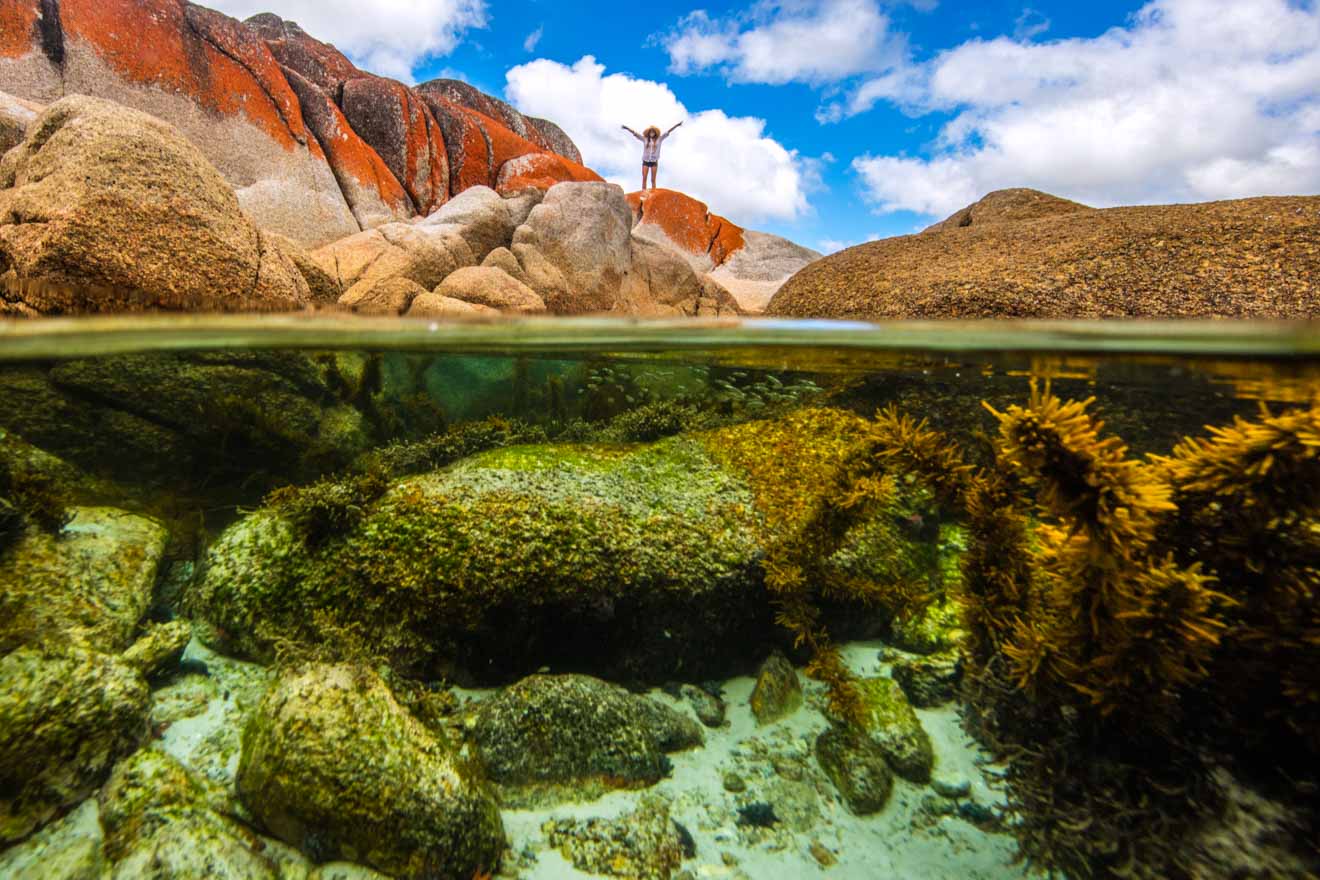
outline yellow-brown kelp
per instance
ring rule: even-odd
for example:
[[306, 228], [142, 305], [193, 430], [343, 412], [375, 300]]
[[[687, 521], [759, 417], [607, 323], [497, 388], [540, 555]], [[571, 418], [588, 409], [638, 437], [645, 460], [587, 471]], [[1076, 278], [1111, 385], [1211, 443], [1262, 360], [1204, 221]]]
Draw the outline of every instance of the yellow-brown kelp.
[[[1232, 426], [1211, 429], [1210, 438], [1189, 438], [1155, 463], [1173, 489], [1177, 512], [1162, 523], [1159, 540], [1183, 561], [1201, 563], [1218, 578], [1218, 588], [1236, 602], [1215, 668], [1219, 709], [1235, 719], [1231, 736], [1248, 738], [1247, 748], [1263, 746], [1283, 726], [1300, 736], [1311, 753], [1297, 755], [1306, 764], [1320, 752], [1320, 520], [1320, 405], [1275, 415], [1263, 407], [1257, 421], [1236, 420]], [[1289, 745], [1275, 743], [1275, 749], [1287, 754]]]

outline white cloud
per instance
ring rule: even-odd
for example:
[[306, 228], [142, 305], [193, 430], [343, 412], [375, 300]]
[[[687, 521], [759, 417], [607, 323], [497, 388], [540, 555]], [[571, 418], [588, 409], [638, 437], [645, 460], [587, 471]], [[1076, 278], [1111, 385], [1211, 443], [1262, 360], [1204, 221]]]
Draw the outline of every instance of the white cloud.
[[539, 26], [526, 37], [523, 43], [524, 50], [528, 52], [533, 52], [540, 41], [543, 35], [544, 30], [543, 26]]
[[741, 17], [715, 20], [701, 9], [681, 19], [675, 30], [660, 39], [670, 57], [670, 70], [681, 75], [719, 67], [731, 81], [779, 84], [796, 81], [822, 84], [868, 71], [881, 71], [899, 64], [906, 56], [906, 42], [889, 30], [890, 22], [875, 0], [763, 0]]
[[819, 165], [789, 150], [765, 134], [765, 121], [750, 117], [730, 117], [720, 110], [689, 111], [666, 85], [617, 73], [606, 74], [604, 66], [588, 55], [570, 66], [540, 58], [507, 72], [506, 97], [523, 113], [554, 119], [578, 144], [586, 164], [630, 192], [640, 186], [641, 145], [620, 127], [625, 124], [637, 130], [653, 124], [665, 130], [681, 120], [682, 126], [663, 145], [658, 177], [659, 186], [681, 190], [707, 203], [712, 210], [745, 225], [767, 219], [793, 219], [808, 211], [807, 194], [817, 182]]
[[862, 240], [854, 241], [843, 241], [832, 239], [823, 239], [818, 242], [818, 248], [822, 254], [829, 255], [848, 248], [861, 244], [879, 240], [881, 236], [877, 233], [871, 233]]
[[445, 55], [455, 48], [466, 30], [486, 25], [485, 0], [206, 0], [206, 5], [240, 19], [262, 12], [273, 12], [286, 20], [296, 21], [307, 33], [319, 40], [332, 43], [363, 69], [412, 83], [412, 70], [424, 60]]
[[973, 39], [905, 72], [905, 87], [895, 87], [891, 77], [868, 81], [825, 114], [827, 120], [865, 111], [879, 99], [899, 103], [911, 112], [953, 112], [927, 158], [864, 155], [852, 164], [879, 211], [910, 210], [939, 216], [950, 213], [993, 189], [1026, 185], [1098, 206], [1320, 192], [1320, 10], [1313, 4], [1273, 0], [1153, 0], [1125, 25], [1094, 38], [1033, 42]]

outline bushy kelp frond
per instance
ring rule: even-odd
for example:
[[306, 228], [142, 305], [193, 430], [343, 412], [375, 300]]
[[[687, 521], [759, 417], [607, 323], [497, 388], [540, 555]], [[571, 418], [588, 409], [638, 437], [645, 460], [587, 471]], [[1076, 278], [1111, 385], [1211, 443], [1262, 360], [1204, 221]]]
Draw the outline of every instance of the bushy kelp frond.
[[969, 497], [980, 479], [974, 467], [967, 463], [961, 449], [942, 434], [930, 428], [926, 420], [918, 421], [898, 411], [897, 407], [891, 405], [877, 414], [873, 430], [875, 453], [891, 472], [913, 475], [931, 488], [939, 505], [950, 514], [961, 515], [966, 511]]
[[1086, 412], [1093, 400], [1064, 402], [1033, 382], [1029, 407], [1011, 407], [1003, 414], [986, 405], [1000, 422], [1000, 460], [1019, 471], [1026, 483], [1036, 489], [1037, 502], [1049, 513], [1071, 523], [1074, 529], [1086, 531], [1094, 554], [1130, 559], [1141, 554], [1153, 536], [1155, 522], [1160, 515], [1174, 509], [1169, 486], [1151, 469], [1127, 457], [1127, 446], [1118, 437], [1100, 437], [1104, 424]]
[[340, 479], [325, 479], [304, 487], [287, 486], [276, 490], [267, 497], [266, 504], [280, 512], [294, 527], [309, 548], [317, 548], [333, 536], [346, 534], [364, 519], [372, 504], [384, 495], [390, 484], [388, 476], [377, 468], [369, 472]]

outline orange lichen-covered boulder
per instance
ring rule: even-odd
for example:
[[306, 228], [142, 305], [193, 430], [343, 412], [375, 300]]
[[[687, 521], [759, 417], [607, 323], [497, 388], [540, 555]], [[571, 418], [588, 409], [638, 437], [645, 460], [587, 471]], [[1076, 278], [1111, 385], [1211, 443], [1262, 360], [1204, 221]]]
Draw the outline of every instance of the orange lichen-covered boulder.
[[508, 161], [501, 167], [497, 180], [496, 189], [502, 196], [530, 188], [546, 190], [556, 183], [602, 181], [601, 177], [593, 171], [554, 153], [541, 152], [524, 155]]
[[415, 215], [414, 203], [380, 155], [358, 135], [338, 107], [324, 91], [292, 69], [284, 68], [284, 74], [299, 100], [306, 124], [321, 146], [343, 194], [359, 226], [366, 229], [397, 220], [405, 220]]
[[325, 92], [332, 100], [338, 98], [340, 88], [345, 82], [363, 75], [350, 60], [332, 45], [316, 40], [294, 22], [284, 20], [275, 14], [266, 12], [246, 19], [244, 23], [266, 42], [267, 46], [282, 66], [293, 70]]
[[418, 214], [428, 214], [447, 201], [449, 194], [449, 171], [443, 133], [423, 100], [411, 89], [395, 81], [373, 76], [365, 76], [345, 82], [342, 88], [341, 109], [354, 130], [372, 146], [412, 199]]
[[709, 270], [719, 266], [744, 245], [743, 229], [725, 218], [710, 213], [707, 205], [683, 193], [665, 189], [654, 189], [628, 194], [628, 201], [638, 225], [638, 233], [644, 237], [655, 239], [661, 238], [690, 257], [690, 261], [704, 270]]
[[450, 174], [450, 195], [456, 195], [473, 186], [489, 186], [491, 173], [491, 148], [489, 140], [473, 114], [468, 109], [455, 104], [429, 90], [424, 85], [413, 89], [426, 103], [442, 132], [446, 149]]
[[59, 4], [6, 0], [0, 4], [0, 41], [5, 57], [0, 64], [0, 89], [34, 101], [50, 101], [64, 94], [81, 93], [106, 98], [146, 112], [177, 126], [227, 179], [245, 210], [261, 225], [305, 244], [331, 240], [359, 229], [318, 144], [304, 124], [298, 100], [263, 41], [238, 21], [180, 0], [62, 0]]

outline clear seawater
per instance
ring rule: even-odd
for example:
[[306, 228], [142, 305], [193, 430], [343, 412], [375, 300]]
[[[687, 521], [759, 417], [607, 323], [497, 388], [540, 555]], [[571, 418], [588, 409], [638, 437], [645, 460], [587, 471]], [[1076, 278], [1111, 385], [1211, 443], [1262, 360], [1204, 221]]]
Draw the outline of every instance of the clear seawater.
[[[0, 325], [0, 653], [11, 660], [0, 707], [0, 876], [307, 876], [319, 865], [412, 877], [1018, 877], [1053, 866], [1075, 876], [1307, 876], [1313, 862], [1320, 740], [1320, 596], [1314, 415], [1320, 404], [1320, 327], [1225, 323], [1038, 323], [637, 322], [598, 319], [462, 324], [261, 316], [58, 320]], [[346, 754], [384, 749], [347, 721], [323, 765], [292, 762], [282, 785], [258, 782], [255, 714], [272, 712], [267, 695], [292, 676], [321, 688], [345, 667], [379, 682], [414, 733], [462, 754], [467, 782], [497, 805], [505, 845], [478, 855], [432, 834], [448, 820], [416, 805], [427, 764], [380, 762], [385, 779]], [[521, 741], [480, 708], [533, 675], [592, 675], [695, 721], [701, 693], [718, 695], [724, 721], [701, 726], [703, 745], [671, 750], [643, 782], [630, 777], [634, 733], [582, 729], [623, 763], [564, 775], [564, 756], [534, 756], [551, 767], [528, 788], [500, 763]], [[826, 644], [851, 682], [898, 678], [929, 749], [926, 773], [899, 772], [879, 807], [859, 811], [836, 777], [863, 774], [864, 748], [829, 773], [817, 739], [842, 720], [812, 643]], [[94, 708], [70, 721], [67, 701], [97, 703], [95, 675], [45, 708], [41, 663], [121, 655], [138, 639], [175, 620], [192, 627], [185, 651], [147, 668], [148, 708], [102, 732]], [[942, 495], [934, 477], [870, 432], [905, 419], [985, 480], [1000, 479], [1026, 537], [985, 556], [983, 522]], [[1010, 424], [1049, 402], [1089, 401], [1080, 419], [1109, 444], [1083, 450], [1105, 460], [1089, 472], [1059, 450], [1039, 452], [1055, 484], [1005, 448]], [[1208, 495], [1157, 463], [1190, 438], [1244, 445], [1276, 430], [1244, 478], [1223, 464]], [[990, 628], [963, 617], [984, 568], [1025, 563], [1032, 592]], [[762, 724], [750, 709], [757, 676], [771, 655], [784, 655], [805, 692], [801, 706]], [[140, 750], [162, 752], [207, 795], [181, 800], [177, 779], [138, 774], [135, 798], [123, 795], [128, 764]], [[1057, 815], [1043, 809], [1040, 754], [1057, 764]], [[915, 675], [944, 676], [944, 693], [914, 695]], [[1115, 840], [1076, 846], [1086, 822]], [[263, 747], [308, 750], [299, 733]], [[809, 572], [783, 586], [785, 560]], [[1153, 846], [1153, 828], [1188, 844]], [[630, 815], [635, 834], [602, 824]], [[811, 608], [808, 638], [792, 619]]]

